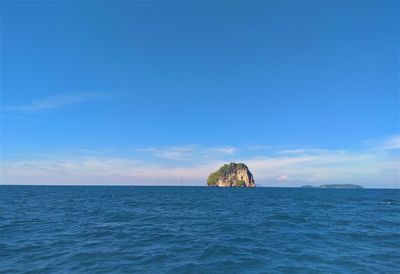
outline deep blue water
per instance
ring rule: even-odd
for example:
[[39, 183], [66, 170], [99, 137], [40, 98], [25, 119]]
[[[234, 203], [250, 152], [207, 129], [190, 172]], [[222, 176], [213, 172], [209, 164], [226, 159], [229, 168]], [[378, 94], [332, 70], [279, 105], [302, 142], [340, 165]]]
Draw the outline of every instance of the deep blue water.
[[7, 273], [78, 273], [166, 273], [269, 273], [273, 272], [340, 273], [400, 273], [400, 190], [267, 188], [250, 189], [193, 187], [90, 187], [0, 186], [0, 272]]

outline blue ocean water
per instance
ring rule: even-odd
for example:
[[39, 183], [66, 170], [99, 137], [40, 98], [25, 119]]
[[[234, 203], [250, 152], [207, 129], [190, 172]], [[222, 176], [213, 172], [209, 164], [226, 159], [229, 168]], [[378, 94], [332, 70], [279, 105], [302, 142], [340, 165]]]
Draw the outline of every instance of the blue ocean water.
[[330, 273], [400, 273], [400, 190], [348, 189], [257, 188], [253, 189], [237, 188], [178, 187], [102, 187], [0, 186], [0, 272], [5, 273], [214, 273], [281, 273], [285, 272]]

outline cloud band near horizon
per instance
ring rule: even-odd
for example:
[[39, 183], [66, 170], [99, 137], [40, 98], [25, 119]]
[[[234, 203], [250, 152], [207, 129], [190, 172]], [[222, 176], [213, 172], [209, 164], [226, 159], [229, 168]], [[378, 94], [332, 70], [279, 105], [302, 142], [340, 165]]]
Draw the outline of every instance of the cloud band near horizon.
[[231, 147], [204, 147], [196, 145], [154, 148], [139, 148], [131, 149], [132, 154], [123, 156], [102, 152], [91, 153], [87, 151], [76, 152], [68, 155], [62, 154], [47, 156], [33, 157], [26, 159], [3, 160], [1, 167], [1, 184], [35, 184], [74, 185], [78, 184], [95, 185], [205, 185], [208, 174], [217, 169], [223, 164], [229, 162], [243, 162], [247, 164], [255, 177], [256, 183], [260, 186], [297, 186], [305, 184], [317, 185], [328, 183], [348, 183], [359, 184], [369, 187], [399, 188], [400, 164], [399, 158], [400, 136], [393, 136], [388, 138], [366, 142], [370, 144], [356, 150], [344, 149], [339, 150], [294, 148], [288, 149], [278, 149], [265, 146], [258, 146], [258, 150], [253, 146]]

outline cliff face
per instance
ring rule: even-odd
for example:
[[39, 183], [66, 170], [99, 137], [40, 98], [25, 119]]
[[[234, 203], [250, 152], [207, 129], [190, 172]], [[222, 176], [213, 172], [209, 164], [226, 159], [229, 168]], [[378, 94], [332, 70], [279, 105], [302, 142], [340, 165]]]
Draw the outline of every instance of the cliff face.
[[255, 184], [253, 176], [246, 165], [241, 163], [237, 164], [233, 163], [223, 165], [218, 171], [217, 171], [210, 174], [207, 181], [208, 186], [227, 187], [255, 187]]

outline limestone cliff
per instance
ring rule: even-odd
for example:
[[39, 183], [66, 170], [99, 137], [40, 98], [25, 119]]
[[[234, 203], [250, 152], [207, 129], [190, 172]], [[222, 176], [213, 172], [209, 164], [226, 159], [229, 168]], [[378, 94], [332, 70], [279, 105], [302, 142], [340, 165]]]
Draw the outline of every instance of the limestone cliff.
[[253, 177], [253, 176], [246, 165], [242, 163], [237, 164], [235, 163], [229, 163], [231, 164], [226, 164], [222, 166], [219, 170], [210, 174], [207, 181], [208, 186], [227, 187], [255, 187], [255, 183]]

